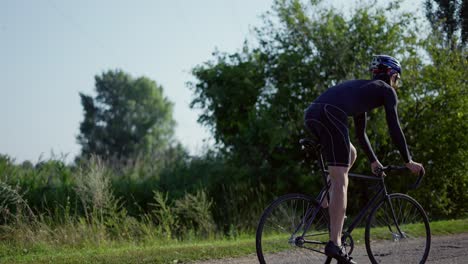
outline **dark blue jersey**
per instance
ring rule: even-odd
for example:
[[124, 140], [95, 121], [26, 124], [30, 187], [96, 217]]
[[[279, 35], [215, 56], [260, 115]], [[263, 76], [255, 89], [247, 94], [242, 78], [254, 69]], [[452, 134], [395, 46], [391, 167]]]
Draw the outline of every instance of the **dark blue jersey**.
[[401, 154], [405, 162], [409, 162], [411, 158], [409, 153], [404, 135], [399, 124], [397, 110], [398, 99], [395, 90], [385, 82], [380, 80], [351, 80], [339, 84], [328, 89], [313, 102], [316, 103], [329, 104], [339, 108], [348, 116], [353, 116], [355, 121], [356, 133], [359, 142], [371, 162], [378, 160], [371, 147], [365, 131], [366, 125], [366, 112], [378, 107], [383, 106], [385, 110], [387, 123], [391, 137]]

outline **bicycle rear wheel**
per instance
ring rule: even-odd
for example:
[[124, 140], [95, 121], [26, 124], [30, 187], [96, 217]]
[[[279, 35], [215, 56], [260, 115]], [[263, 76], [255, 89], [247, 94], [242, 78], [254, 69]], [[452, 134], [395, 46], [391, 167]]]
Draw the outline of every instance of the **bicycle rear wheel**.
[[[274, 201], [264, 212], [261, 218], [257, 229], [256, 238], [256, 246], [258, 258], [261, 264], [282, 263], [324, 263], [326, 257], [323, 250], [325, 245], [329, 239], [329, 220], [327, 210], [320, 207], [316, 201], [312, 197], [300, 194], [287, 194]], [[305, 235], [302, 237], [306, 220], [311, 218], [315, 211], [316, 215], [313, 220]]]
[[431, 236], [428, 218], [424, 210], [418, 202], [410, 196], [402, 194], [390, 194], [390, 202], [385, 200], [378, 204], [372, 211], [368, 219], [365, 232], [365, 240], [367, 253], [372, 263], [425, 263], [429, 253], [431, 241]]

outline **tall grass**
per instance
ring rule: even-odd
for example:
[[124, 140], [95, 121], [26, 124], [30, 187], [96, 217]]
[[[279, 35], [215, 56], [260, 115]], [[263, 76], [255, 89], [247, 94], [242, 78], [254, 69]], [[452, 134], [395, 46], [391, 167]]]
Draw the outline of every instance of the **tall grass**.
[[[213, 217], [213, 200], [204, 188], [191, 189], [187, 188], [181, 193], [173, 194], [160, 185], [159, 176], [154, 167], [144, 168], [144, 163], [138, 161], [125, 165], [106, 162], [94, 156], [88, 160], [80, 161], [78, 165], [66, 165], [62, 160], [54, 159], [39, 162], [35, 165], [30, 163], [16, 164], [8, 156], [0, 156], [0, 247], [9, 249], [28, 252], [45, 247], [65, 247], [78, 248], [90, 246], [103, 246], [119, 243], [146, 244], [157, 241], [197, 239], [213, 237], [217, 234], [218, 229]], [[2, 254], [8, 254], [8, 250]]]
[[166, 238], [170, 238], [174, 237], [183, 238], [202, 237], [206, 238], [214, 235], [216, 231], [216, 227], [211, 212], [212, 200], [209, 199], [204, 190], [200, 190], [195, 194], [188, 193], [183, 197], [171, 203], [169, 202], [167, 193], [155, 192], [154, 198], [156, 202], [151, 204], [153, 208], [151, 212], [156, 218], [159, 224], [159, 228]]

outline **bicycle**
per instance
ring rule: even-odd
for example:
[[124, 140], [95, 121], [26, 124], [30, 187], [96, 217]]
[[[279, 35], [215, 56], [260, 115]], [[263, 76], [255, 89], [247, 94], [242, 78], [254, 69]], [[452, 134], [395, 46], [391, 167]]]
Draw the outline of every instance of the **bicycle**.
[[[324, 184], [322, 189], [315, 199], [309, 195], [299, 194], [287, 194], [278, 198], [267, 207], [260, 218], [256, 234], [256, 246], [257, 256], [260, 263], [331, 263], [332, 259], [324, 254], [324, 247], [329, 239], [329, 219], [327, 209], [321, 206], [325, 198], [329, 198], [329, 193], [330, 184], [327, 180], [328, 173], [325, 167], [320, 145], [311, 139], [301, 139], [300, 143], [305, 151], [309, 154], [317, 154]], [[385, 172], [407, 170], [407, 167], [389, 166], [383, 168], [374, 176], [349, 173], [349, 177], [377, 181], [376, 187], [379, 189], [342, 233], [342, 243], [349, 256], [354, 251], [354, 241], [351, 234], [369, 211], [365, 229], [365, 243], [368, 256], [372, 263], [386, 263], [389, 257], [393, 263], [425, 263], [430, 250], [431, 240], [431, 234], [428, 218], [422, 206], [413, 198], [408, 195], [399, 193], [388, 194], [384, 179], [386, 175]], [[420, 174], [415, 183], [409, 187], [415, 190], [420, 184], [424, 174]], [[416, 252], [408, 247], [417, 248]], [[421, 224], [424, 228], [421, 232]]]

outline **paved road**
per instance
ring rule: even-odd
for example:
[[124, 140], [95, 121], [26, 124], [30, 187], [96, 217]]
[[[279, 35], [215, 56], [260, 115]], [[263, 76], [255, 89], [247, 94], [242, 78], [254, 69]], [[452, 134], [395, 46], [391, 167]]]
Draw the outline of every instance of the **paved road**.
[[[468, 233], [448, 236], [436, 236], [432, 237], [431, 249], [427, 263], [434, 264], [468, 264]], [[219, 264], [223, 263], [240, 264], [244, 264], [259, 263], [255, 255], [251, 255], [245, 257], [239, 258], [215, 260], [199, 262], [195, 264]], [[356, 247], [352, 255], [358, 264], [370, 263], [364, 245]], [[407, 250], [411, 251], [411, 244]], [[383, 247], [386, 245], [379, 245]], [[392, 261], [388, 262], [392, 264]], [[286, 263], [287, 261], [282, 262]]]

